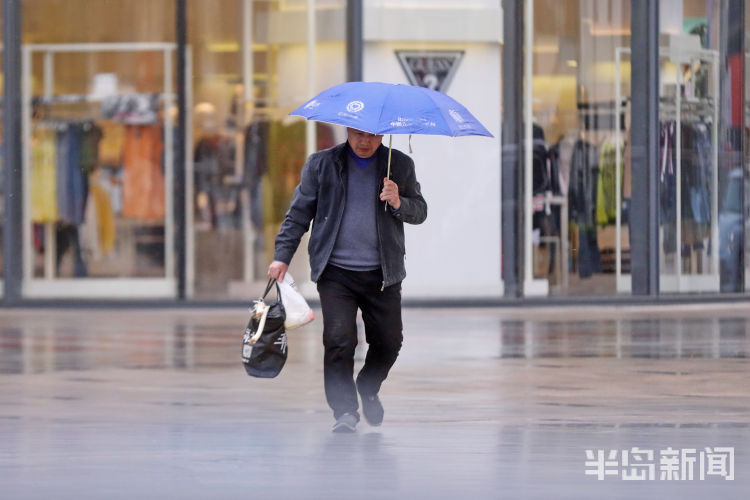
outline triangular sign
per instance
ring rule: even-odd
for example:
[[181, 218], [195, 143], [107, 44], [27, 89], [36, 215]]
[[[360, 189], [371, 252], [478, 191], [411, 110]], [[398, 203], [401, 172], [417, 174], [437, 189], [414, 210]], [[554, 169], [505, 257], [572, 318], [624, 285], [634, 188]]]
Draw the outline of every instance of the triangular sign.
[[411, 51], [397, 50], [396, 54], [410, 84], [419, 86], [446, 93], [449, 86], [463, 56], [465, 51]]

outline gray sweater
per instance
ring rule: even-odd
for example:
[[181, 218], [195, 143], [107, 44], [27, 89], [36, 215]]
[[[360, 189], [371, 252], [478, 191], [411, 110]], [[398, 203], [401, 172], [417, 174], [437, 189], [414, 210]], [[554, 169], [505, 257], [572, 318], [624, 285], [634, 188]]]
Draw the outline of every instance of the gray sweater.
[[380, 259], [375, 218], [377, 205], [379, 184], [377, 162], [373, 160], [364, 168], [356, 163], [350, 154], [347, 158], [346, 166], [347, 170], [347, 183], [345, 204], [343, 216], [331, 257], [329, 262], [335, 266], [354, 271], [368, 271], [380, 268]]

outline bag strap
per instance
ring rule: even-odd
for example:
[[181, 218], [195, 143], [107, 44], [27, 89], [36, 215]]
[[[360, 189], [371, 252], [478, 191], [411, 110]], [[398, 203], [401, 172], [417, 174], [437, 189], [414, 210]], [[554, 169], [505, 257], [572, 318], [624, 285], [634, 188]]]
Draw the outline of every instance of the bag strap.
[[265, 298], [273, 287], [274, 284], [276, 280], [274, 278], [270, 278], [267, 285], [266, 289], [261, 298]]
[[270, 306], [263, 304], [263, 310], [258, 326], [257, 330], [255, 334], [249, 341], [251, 345], [256, 343], [260, 338], [262, 336], [269, 310], [270, 310]]

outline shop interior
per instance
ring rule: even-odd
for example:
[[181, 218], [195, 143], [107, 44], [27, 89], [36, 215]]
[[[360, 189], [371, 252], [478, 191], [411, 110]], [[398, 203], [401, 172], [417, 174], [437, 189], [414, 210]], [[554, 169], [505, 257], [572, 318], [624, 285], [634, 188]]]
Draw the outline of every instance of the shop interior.
[[[629, 137], [630, 122], [630, 1], [621, 0], [603, 1], [586, 0], [534, 0], [533, 97], [533, 185], [532, 230], [534, 279], [547, 279], [551, 295], [609, 295], [630, 293], [630, 230], [629, 216], [631, 187]], [[660, 284], [662, 292], [719, 292], [720, 200], [726, 180], [719, 170], [717, 142], [720, 98], [718, 49], [719, 11], [717, 4], [702, 0], [671, 0], [660, 8], [660, 79], [659, 100], [662, 157], [660, 167]]]
[[[24, 44], [29, 53], [24, 72], [28, 75], [29, 101], [23, 110], [29, 116], [24, 151], [28, 167], [29, 236], [24, 248], [29, 262], [25, 277], [43, 285], [69, 279], [74, 287], [88, 280], [164, 279], [171, 284], [175, 274], [171, 189], [177, 114], [176, 103], [175, 2], [142, 0], [104, 2], [43, 0], [24, 3]], [[303, 121], [286, 116], [305, 98], [288, 79], [279, 78], [290, 65], [299, 69], [299, 53], [304, 57], [305, 40], [282, 21], [305, 17], [305, 3], [238, 0], [188, 0], [188, 138], [188, 295], [194, 298], [245, 298], [265, 277], [265, 267], [272, 257], [273, 239], [285, 214], [306, 155], [307, 129]], [[330, 147], [335, 141], [329, 126], [318, 126], [315, 135], [318, 148]], [[321, 50], [341, 58], [325, 64], [344, 66], [343, 42], [333, 45], [323, 40]]]

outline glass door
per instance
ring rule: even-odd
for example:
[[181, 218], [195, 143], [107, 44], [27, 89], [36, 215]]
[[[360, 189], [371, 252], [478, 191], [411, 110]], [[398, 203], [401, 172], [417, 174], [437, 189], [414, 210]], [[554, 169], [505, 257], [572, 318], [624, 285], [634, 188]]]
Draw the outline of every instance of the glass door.
[[24, 39], [22, 72], [23, 180], [24, 186], [23, 295], [30, 298], [119, 298], [174, 297], [176, 293], [173, 224], [173, 167], [176, 112], [174, 1], [154, 2], [144, 0], [103, 2], [34, 0], [24, 2]]
[[660, 104], [659, 108], [660, 128], [660, 204], [659, 209], [660, 231], [660, 292], [718, 292], [720, 288], [719, 261], [718, 131], [719, 121], [719, 52], [703, 49], [699, 35], [679, 34], [663, 36], [660, 52]]
[[[188, 0], [189, 39], [193, 48], [192, 63], [196, 77], [192, 83], [192, 166], [189, 223], [188, 291], [191, 297], [205, 299], [248, 299], [261, 293], [267, 281], [266, 272], [273, 257], [274, 241], [290, 203], [307, 155], [336, 144], [332, 128], [287, 115], [312, 95], [345, 79], [345, 48], [342, 28], [335, 23], [343, 18], [344, 2], [340, 0], [263, 2], [248, 0]], [[310, 278], [304, 239], [292, 262], [290, 272], [303, 287]], [[315, 7], [315, 15], [308, 15], [310, 4]]]
[[619, 287], [615, 276], [629, 269], [629, 228], [627, 215], [630, 193], [628, 147], [630, 58], [621, 58], [621, 49], [629, 44], [630, 28], [630, 2], [625, 0], [531, 0], [525, 3], [527, 9], [525, 83], [525, 219], [524, 295], [611, 295], [630, 292], [630, 287]]

